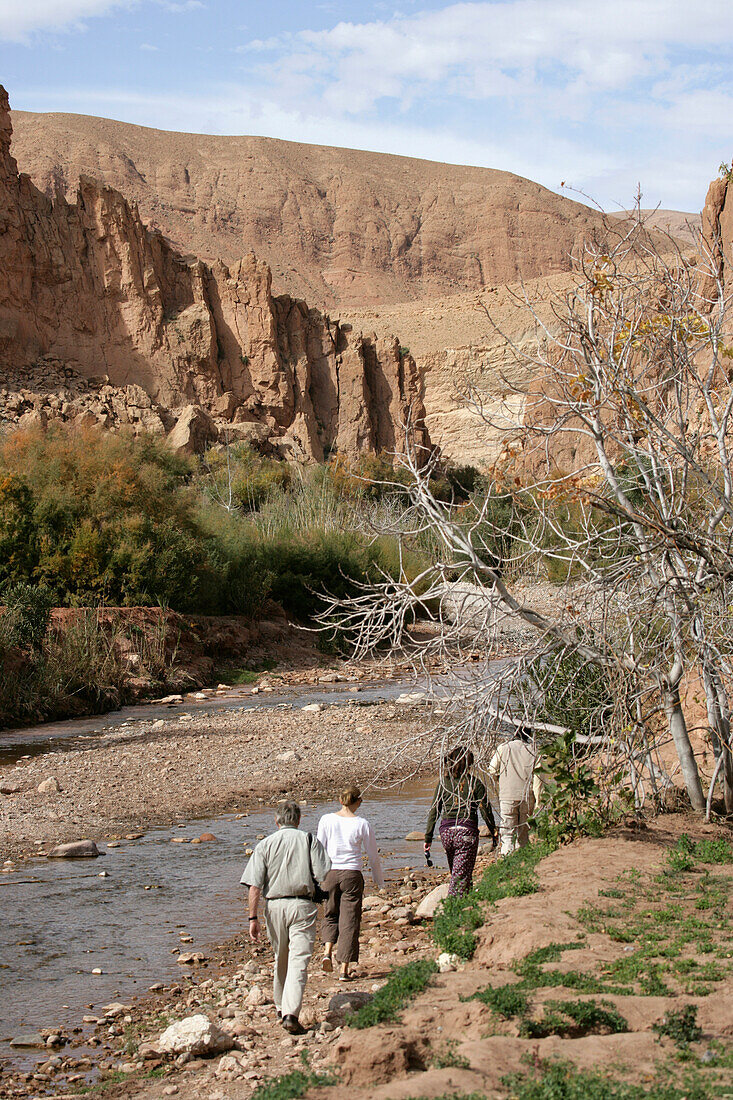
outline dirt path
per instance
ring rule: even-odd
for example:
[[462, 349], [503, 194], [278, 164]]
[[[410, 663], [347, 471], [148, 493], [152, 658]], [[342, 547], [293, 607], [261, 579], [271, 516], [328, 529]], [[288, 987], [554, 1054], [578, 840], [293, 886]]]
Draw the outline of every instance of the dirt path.
[[[173, 1094], [181, 1100], [247, 1100], [263, 1081], [297, 1070], [306, 1050], [313, 1070], [333, 1072], [353, 1100], [401, 1100], [450, 1096], [523, 1097], [529, 1080], [556, 1074], [574, 1082], [578, 1072], [609, 1071], [615, 1079], [643, 1085], [695, 1077], [702, 1097], [714, 1100], [730, 1095], [733, 1027], [731, 907], [732, 863], [710, 861], [714, 857], [731, 858], [730, 833], [682, 815], [669, 815], [640, 830], [621, 831], [604, 839], [579, 841], [550, 855], [537, 865], [537, 889], [522, 896], [505, 898], [486, 910], [473, 960], [435, 978], [395, 1022], [360, 1030], [336, 1026], [327, 1008], [338, 983], [314, 968], [305, 1003], [304, 1019], [314, 1030], [298, 1041], [284, 1036], [273, 1019], [272, 1005], [251, 1005], [253, 985], [266, 990], [270, 954], [243, 941], [221, 951], [228, 975], [173, 989], [131, 1012], [126, 1034], [129, 1053], [139, 1039], [154, 1038], [166, 1021], [204, 1009], [243, 1036], [241, 1054], [179, 1066], [135, 1059], [120, 1047], [125, 1034], [109, 1039], [106, 1025], [98, 1032], [118, 1052], [105, 1058], [126, 1080], [105, 1085], [104, 1097], [150, 1100]], [[436, 880], [412, 874], [366, 915], [360, 991], [377, 989], [392, 964], [438, 954], [427, 927], [414, 924], [404, 913]], [[685, 1047], [652, 1027], [686, 1006], [695, 1006], [701, 1034]], [[557, 1001], [603, 1010], [616, 1020], [617, 1030], [602, 1022], [586, 1026], [558, 1013]], [[488, 1002], [509, 987], [526, 997], [524, 1012], [499, 1011]], [[332, 1100], [338, 1090], [315, 1087], [306, 1093], [310, 1100]], [[555, 1057], [573, 1064], [563, 1071], [551, 1068]], [[541, 1096], [587, 1095], [581, 1088], [574, 1093], [544, 1091]], [[691, 838], [690, 847], [679, 841], [683, 831]], [[506, 1077], [517, 1074], [510, 1090]]]

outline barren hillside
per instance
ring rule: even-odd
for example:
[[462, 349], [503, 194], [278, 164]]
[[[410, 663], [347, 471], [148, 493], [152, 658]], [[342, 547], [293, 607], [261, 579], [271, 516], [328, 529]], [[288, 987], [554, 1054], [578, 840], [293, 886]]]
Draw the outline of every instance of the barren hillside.
[[20, 166], [49, 197], [59, 190], [73, 199], [80, 174], [86, 174], [118, 190], [139, 207], [143, 221], [167, 235], [178, 249], [231, 264], [251, 249], [272, 267], [274, 289], [304, 298], [321, 307], [360, 306], [441, 296], [567, 270], [572, 247], [601, 221], [597, 212], [511, 173], [345, 149], [300, 144], [265, 138], [171, 133], [93, 117], [67, 114], [37, 114], [13, 111], [14, 153]]

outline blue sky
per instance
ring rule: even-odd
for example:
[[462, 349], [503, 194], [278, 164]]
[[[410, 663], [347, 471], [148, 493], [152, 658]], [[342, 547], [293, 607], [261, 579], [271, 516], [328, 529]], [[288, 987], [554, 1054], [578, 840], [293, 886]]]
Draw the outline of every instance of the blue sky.
[[725, 0], [499, 0], [450, 4], [436, 0], [361, 3], [228, 0], [0, 0], [0, 76], [16, 108], [101, 115], [161, 128], [200, 132], [256, 134], [325, 144], [349, 146], [511, 170], [558, 190], [562, 180], [611, 210], [630, 205], [640, 182], [644, 204], [697, 211], [720, 162], [733, 156], [733, 1]]

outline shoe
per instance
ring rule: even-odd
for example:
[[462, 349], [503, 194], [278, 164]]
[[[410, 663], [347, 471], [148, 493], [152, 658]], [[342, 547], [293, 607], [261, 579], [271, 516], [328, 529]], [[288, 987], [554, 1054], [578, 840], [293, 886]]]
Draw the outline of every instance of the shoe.
[[295, 1015], [286, 1015], [282, 1017], [282, 1026], [287, 1032], [293, 1035], [302, 1035], [306, 1034], [306, 1029], [300, 1023]]
[[330, 955], [324, 955], [321, 962], [321, 967], [323, 972], [327, 973], [331, 973], [333, 970], [333, 964], [332, 959]]

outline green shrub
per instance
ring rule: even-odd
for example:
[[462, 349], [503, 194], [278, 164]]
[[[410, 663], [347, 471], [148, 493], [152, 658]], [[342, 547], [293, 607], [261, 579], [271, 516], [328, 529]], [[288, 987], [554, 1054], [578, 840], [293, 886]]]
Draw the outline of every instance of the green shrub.
[[348, 1026], [361, 1029], [385, 1022], [393, 1021], [409, 1000], [425, 989], [429, 984], [437, 970], [437, 964], [431, 959], [420, 959], [393, 969], [388, 976], [387, 981], [375, 994], [374, 999], [357, 1011], [348, 1016], [346, 1022]]
[[53, 604], [51, 594], [47, 588], [22, 581], [8, 583], [0, 595], [0, 599], [5, 609], [0, 625], [0, 633], [2, 637], [2, 645], [6, 648], [14, 647], [40, 649], [48, 629]]

